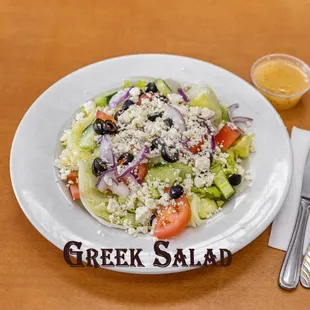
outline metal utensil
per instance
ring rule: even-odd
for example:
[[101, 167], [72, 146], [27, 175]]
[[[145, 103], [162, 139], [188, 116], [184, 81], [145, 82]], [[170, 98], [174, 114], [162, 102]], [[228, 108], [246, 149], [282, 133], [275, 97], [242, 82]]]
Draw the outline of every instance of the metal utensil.
[[301, 269], [300, 281], [302, 285], [306, 288], [310, 288], [310, 243], [309, 245], [306, 254], [305, 254]]
[[298, 213], [294, 229], [282, 267], [280, 272], [279, 283], [280, 287], [287, 290], [292, 290], [296, 288], [298, 284], [303, 253], [304, 238], [308, 220], [310, 207], [310, 152], [308, 156], [304, 171], [303, 181], [300, 204]]

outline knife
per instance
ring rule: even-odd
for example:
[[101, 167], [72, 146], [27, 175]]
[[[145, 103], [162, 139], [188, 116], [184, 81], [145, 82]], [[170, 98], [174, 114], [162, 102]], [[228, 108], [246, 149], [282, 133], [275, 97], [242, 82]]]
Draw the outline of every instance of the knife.
[[302, 187], [300, 204], [293, 233], [286, 254], [281, 270], [279, 280], [279, 284], [281, 288], [288, 290], [292, 290], [296, 288], [298, 284], [300, 275], [300, 270], [302, 261], [304, 240], [309, 214], [310, 204], [310, 152], [309, 152], [306, 163], [304, 171], [303, 182]]
[[301, 273], [300, 280], [301, 284], [306, 288], [310, 288], [310, 243], [309, 245], [306, 254], [305, 254], [301, 269]]

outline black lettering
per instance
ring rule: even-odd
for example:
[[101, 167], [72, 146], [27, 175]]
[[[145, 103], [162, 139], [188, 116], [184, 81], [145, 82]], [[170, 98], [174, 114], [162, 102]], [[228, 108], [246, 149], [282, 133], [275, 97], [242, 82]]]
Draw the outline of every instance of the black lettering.
[[[125, 260], [125, 254], [127, 251], [127, 249], [116, 249], [116, 257], [115, 255], [116, 262], [116, 266], [129, 266], [127, 262]], [[123, 260], [124, 262], [121, 261]]]
[[[98, 251], [96, 249], [90, 248], [86, 250], [87, 254], [86, 260], [87, 262], [87, 267], [93, 267], [97, 268], [100, 267], [100, 266], [97, 261], [96, 259], [98, 255]], [[93, 261], [93, 265], [92, 263]]]
[[[130, 249], [131, 260], [130, 267], [145, 267], [141, 261], [140, 256], [139, 258], [139, 253], [143, 252], [142, 251], [142, 249]], [[135, 261], [137, 261], [137, 265], [135, 265]], [[137, 251], [135, 254], [135, 250]]]
[[178, 263], [181, 263], [181, 266], [184, 267], [188, 267], [188, 264], [186, 262], [186, 254], [185, 256], [182, 249], [177, 249], [177, 251], [175, 255], [174, 254], [174, 259], [175, 259], [173, 264], [172, 265], [173, 267], [177, 267], [179, 266]]
[[[71, 248], [73, 245], [77, 247], [77, 249], [80, 249], [83, 243], [74, 241], [70, 241], [68, 242], [67, 242], [64, 248], [63, 253], [64, 259], [67, 264], [71, 266], [69, 267], [85, 267], [83, 264], [82, 257], [83, 251], [73, 251]], [[76, 258], [76, 263], [73, 263], [70, 257], [70, 255], [75, 256]]]
[[159, 263], [161, 262], [157, 259], [159, 258], [155, 258], [153, 265], [157, 267], [168, 267], [171, 262], [171, 257], [169, 253], [163, 250], [161, 250], [159, 246], [162, 245], [166, 248], [168, 248], [169, 244], [169, 242], [167, 241], [156, 241], [154, 245], [154, 248], [155, 254], [166, 259], [165, 263]]
[[194, 255], [195, 249], [189, 249], [190, 255], [190, 267], [192, 267], [201, 266], [201, 262], [199, 260], [195, 265], [195, 257]]
[[[220, 249], [220, 266], [225, 267], [227, 267], [231, 265], [232, 261], [232, 254], [229, 250], [225, 249]], [[225, 264], [225, 261], [225, 251], [227, 254], [227, 260]]]
[[101, 266], [113, 266], [113, 267], [115, 266], [113, 262], [110, 261], [110, 255], [113, 251], [113, 249], [101, 249], [102, 253], [102, 254], [101, 258], [102, 262]]
[[219, 266], [216, 263], [216, 257], [213, 253], [213, 250], [211, 249], [207, 249], [207, 253], [204, 256], [205, 260], [203, 264], [205, 266], [209, 265], [207, 264], [209, 263], [213, 265], [214, 266]]

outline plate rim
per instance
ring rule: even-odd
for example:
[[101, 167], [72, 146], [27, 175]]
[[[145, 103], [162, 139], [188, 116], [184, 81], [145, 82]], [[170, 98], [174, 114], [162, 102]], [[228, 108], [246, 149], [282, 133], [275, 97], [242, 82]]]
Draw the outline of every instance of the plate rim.
[[[138, 54], [129, 54], [105, 59], [94, 62], [70, 72], [52, 84], [41, 93], [29, 107], [23, 116], [18, 125], [12, 141], [10, 153], [9, 167], [10, 171], [10, 177], [13, 190], [18, 203], [24, 214], [29, 221], [41, 235], [59, 249], [63, 252], [63, 248], [60, 241], [45, 230], [42, 227], [36, 219], [31, 217], [31, 214], [27, 213], [26, 209], [21, 202], [21, 198], [14, 181], [13, 173], [12, 160], [14, 149], [22, 124], [31, 110], [35, 108], [42, 96], [46, 95], [53, 87], [59, 84], [65, 79], [81, 72], [104, 62], [110, 62], [131, 58], [148, 56], [146, 57], [171, 57], [196, 61], [209, 65], [220, 71], [227, 73], [234, 78], [236, 78], [251, 87], [261, 99], [263, 99], [269, 106], [274, 116], [277, 120], [285, 133], [285, 137], [288, 143], [289, 149], [289, 166], [286, 184], [282, 195], [270, 216], [268, 221], [257, 230], [253, 231], [249, 238], [239, 241], [237, 245], [232, 248], [231, 253], [233, 254], [237, 252], [254, 241], [257, 237], [263, 233], [274, 220], [276, 216], [279, 212], [285, 200], [288, 195], [292, 180], [293, 166], [293, 157], [292, 146], [290, 142], [290, 137], [286, 127], [281, 117], [273, 106], [256, 88], [247, 81], [230, 71], [212, 63], [204, 60], [186, 56], [172, 54], [158, 53], [140, 53]], [[118, 267], [100, 267], [102, 268], [118, 272], [134, 274], [166, 274], [183, 272], [200, 268], [198, 267], [182, 267], [176, 268], [169, 266], [171, 267], [165, 268], [148, 267], [142, 268]]]

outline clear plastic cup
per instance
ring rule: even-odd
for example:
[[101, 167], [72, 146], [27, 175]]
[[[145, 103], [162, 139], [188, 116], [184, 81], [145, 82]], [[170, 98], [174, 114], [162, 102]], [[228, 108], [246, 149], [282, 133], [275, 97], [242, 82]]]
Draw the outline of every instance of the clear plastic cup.
[[[289, 55], [283, 54], [271, 54], [262, 57], [255, 62], [252, 66], [251, 71], [251, 78], [254, 85], [270, 102], [277, 110], [284, 110], [289, 109], [297, 105], [303, 95], [309, 90], [310, 86], [310, 68], [306, 63], [299, 59], [295, 57]], [[299, 69], [301, 75], [304, 75], [305, 79], [305, 83], [304, 88], [300, 89], [296, 92], [294, 92], [287, 94], [283, 93], [279, 93], [280, 89], [277, 91], [273, 91], [264, 87], [263, 85], [259, 83], [256, 72], [257, 69], [263, 70], [263, 66], [267, 64], [279, 60], [283, 63], [284, 62], [288, 65]]]

